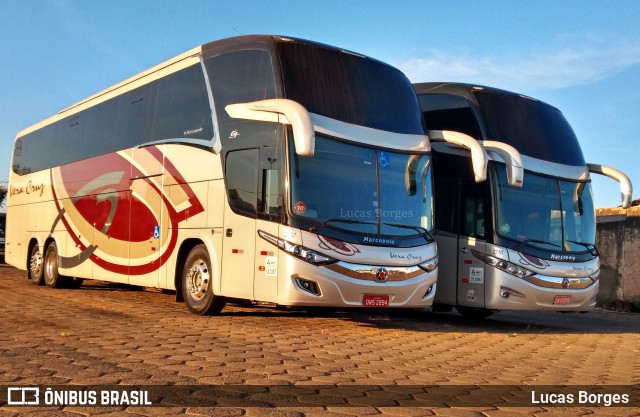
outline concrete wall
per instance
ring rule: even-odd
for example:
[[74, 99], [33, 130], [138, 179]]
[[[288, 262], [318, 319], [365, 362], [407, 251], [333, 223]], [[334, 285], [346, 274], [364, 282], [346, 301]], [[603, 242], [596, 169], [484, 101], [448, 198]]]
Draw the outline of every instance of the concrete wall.
[[601, 255], [600, 292], [598, 300], [600, 305], [607, 306], [613, 305], [619, 309], [628, 310], [630, 302], [640, 302], [640, 200], [636, 200], [631, 208], [627, 209], [617, 208], [597, 209], [596, 212], [598, 220], [596, 238], [596, 243]]

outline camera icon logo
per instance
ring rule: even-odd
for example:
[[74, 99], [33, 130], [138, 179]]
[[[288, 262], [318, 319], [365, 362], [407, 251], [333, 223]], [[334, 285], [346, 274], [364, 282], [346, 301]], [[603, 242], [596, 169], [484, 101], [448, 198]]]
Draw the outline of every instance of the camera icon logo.
[[8, 387], [7, 398], [7, 405], [40, 405], [39, 387]]

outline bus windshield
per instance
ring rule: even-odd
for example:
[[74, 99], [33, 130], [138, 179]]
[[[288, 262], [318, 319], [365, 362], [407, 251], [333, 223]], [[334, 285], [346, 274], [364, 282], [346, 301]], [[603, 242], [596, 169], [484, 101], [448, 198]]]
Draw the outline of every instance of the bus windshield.
[[355, 54], [303, 42], [278, 42], [277, 45], [285, 97], [299, 103], [312, 113], [321, 115], [348, 123], [393, 132], [411, 134], [423, 134], [422, 120], [415, 92], [406, 76], [398, 70], [378, 61]]
[[515, 94], [504, 94], [477, 90], [474, 94], [480, 107], [485, 125], [487, 138], [503, 142], [514, 146], [521, 154], [548, 161], [564, 164], [580, 166], [586, 165], [577, 137], [562, 113], [554, 107], [539, 101]]
[[521, 189], [508, 187], [505, 169], [494, 169], [497, 190], [496, 201], [497, 231], [498, 235], [545, 250], [569, 252], [584, 252], [593, 249], [595, 241], [595, 211], [590, 183], [566, 181], [556, 178], [539, 176], [529, 172]]
[[292, 134], [289, 138], [291, 193], [291, 212], [296, 216], [300, 216], [320, 224], [361, 233], [403, 236], [422, 234], [432, 229], [433, 197], [430, 154], [403, 154], [340, 142], [316, 134], [315, 153], [313, 157], [302, 157], [295, 154]]

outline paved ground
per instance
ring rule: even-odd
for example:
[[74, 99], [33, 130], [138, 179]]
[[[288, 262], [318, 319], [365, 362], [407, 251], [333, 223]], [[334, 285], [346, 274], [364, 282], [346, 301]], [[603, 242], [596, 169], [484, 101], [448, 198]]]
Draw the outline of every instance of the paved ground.
[[[547, 416], [576, 415], [640, 416], [640, 407], [581, 407], [574, 402], [570, 408], [544, 405], [544, 393], [558, 385], [577, 395], [577, 389], [594, 390], [593, 385], [613, 386], [610, 392], [629, 395], [635, 405], [640, 404], [640, 315], [601, 311], [585, 314], [500, 313], [482, 322], [471, 323], [456, 314], [435, 314], [427, 312], [388, 313], [365, 310], [317, 314], [228, 305], [218, 317], [200, 317], [190, 314], [183, 304], [175, 303], [172, 295], [130, 289], [87, 280], [81, 289], [68, 290], [34, 286], [26, 280], [26, 273], [0, 264], [0, 399], [0, 416], [58, 416], [109, 415], [322, 416], [373, 415], [416, 416]], [[55, 387], [129, 385], [150, 387], [152, 399], [174, 400], [175, 407], [19, 407], [6, 404], [6, 387], [32, 385]], [[226, 383], [234, 393], [216, 397], [219, 401], [194, 401], [192, 390], [204, 384], [215, 387]], [[539, 404], [511, 408], [510, 390], [523, 392], [523, 387], [534, 386]], [[192, 399], [166, 399], [161, 392], [169, 385], [184, 385]], [[290, 402], [291, 389], [309, 386], [309, 391], [300, 404]], [[524, 389], [527, 399], [533, 393]]]

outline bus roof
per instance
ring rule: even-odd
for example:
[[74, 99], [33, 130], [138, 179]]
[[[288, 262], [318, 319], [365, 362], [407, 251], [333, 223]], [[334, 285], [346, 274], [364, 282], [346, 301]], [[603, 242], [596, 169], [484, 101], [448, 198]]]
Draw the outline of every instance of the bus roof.
[[323, 48], [337, 50], [362, 57], [390, 67], [390, 65], [354, 52], [328, 45], [298, 38], [275, 35], [243, 35], [235, 37], [225, 38], [200, 45], [146, 70], [63, 109], [56, 114], [22, 130], [18, 133], [17, 138], [21, 137], [38, 129], [100, 103], [120, 94], [133, 90], [147, 83], [184, 68], [197, 63], [199, 54], [206, 58], [224, 52], [243, 49], [266, 47], [273, 45], [274, 41], [299, 42], [318, 46]]
[[478, 103], [473, 94], [476, 91], [483, 91], [491, 93], [496, 93], [522, 97], [525, 98], [542, 103], [551, 107], [556, 107], [532, 97], [515, 92], [501, 89], [484, 85], [455, 82], [426, 82], [424, 83], [415, 83], [413, 86], [417, 94], [449, 94], [464, 97], [475, 103]]

